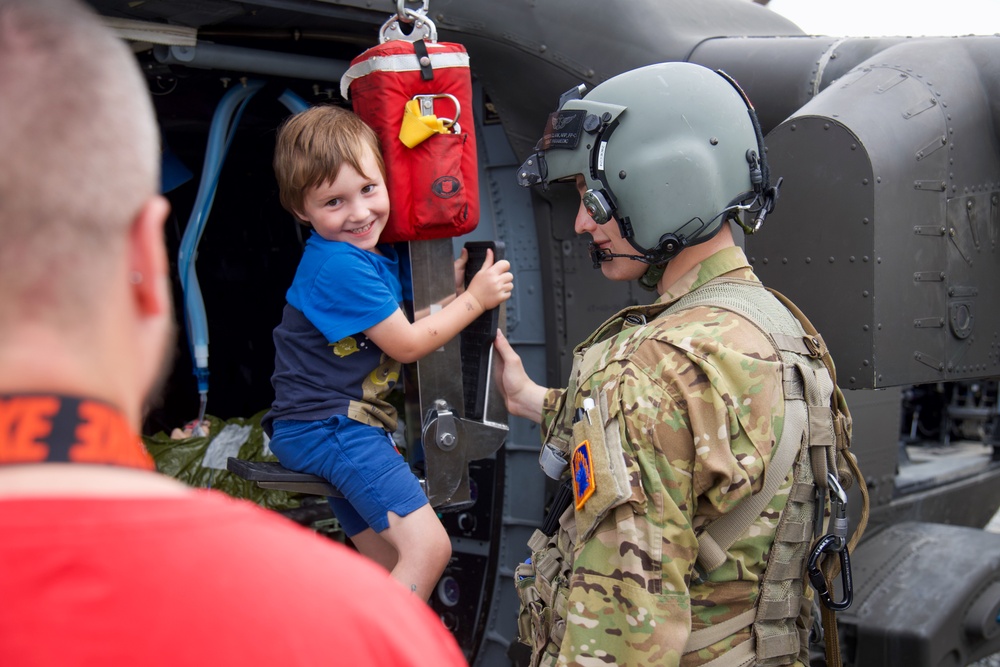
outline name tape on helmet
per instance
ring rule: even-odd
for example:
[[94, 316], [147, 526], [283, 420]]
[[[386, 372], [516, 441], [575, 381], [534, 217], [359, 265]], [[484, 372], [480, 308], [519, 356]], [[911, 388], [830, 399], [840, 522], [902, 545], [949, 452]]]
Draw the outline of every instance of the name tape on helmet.
[[538, 144], [537, 149], [546, 150], [553, 148], [575, 149], [579, 143], [583, 130], [583, 122], [586, 112], [582, 110], [566, 110], [555, 112], [549, 115], [543, 135]]

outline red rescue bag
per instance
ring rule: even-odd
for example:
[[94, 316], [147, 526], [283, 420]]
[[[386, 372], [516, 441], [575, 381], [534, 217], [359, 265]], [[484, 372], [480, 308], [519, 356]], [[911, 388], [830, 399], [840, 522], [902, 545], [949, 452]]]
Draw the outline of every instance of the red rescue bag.
[[[354, 111], [375, 130], [381, 140], [391, 207], [389, 222], [381, 237], [382, 242], [421, 240], [459, 236], [475, 229], [479, 218], [478, 173], [472, 103], [471, 76], [466, 49], [459, 44], [419, 40], [415, 42], [393, 39], [372, 47], [354, 59], [341, 81], [341, 91], [346, 99], [349, 92]], [[416, 99], [422, 103], [425, 117], [437, 121], [438, 131], [428, 130], [429, 136], [410, 148], [399, 138], [407, 103]]]

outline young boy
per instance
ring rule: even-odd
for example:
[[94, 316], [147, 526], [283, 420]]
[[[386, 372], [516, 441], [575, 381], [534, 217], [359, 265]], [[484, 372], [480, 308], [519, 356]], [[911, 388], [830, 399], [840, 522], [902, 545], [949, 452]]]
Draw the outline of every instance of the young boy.
[[345, 495], [329, 501], [344, 530], [360, 552], [386, 567], [398, 581], [427, 601], [451, 555], [450, 540], [405, 460], [396, 449], [390, 436], [396, 426], [396, 411], [385, 399], [399, 377], [400, 364], [418, 360], [446, 343], [483, 312], [509, 299], [513, 287], [509, 262], [488, 257], [465, 291], [439, 310], [412, 324], [398, 306], [402, 298], [397, 255], [390, 245], [377, 245], [391, 210], [377, 134], [356, 115], [336, 106], [316, 106], [289, 118], [278, 131], [274, 163], [282, 205], [312, 230], [287, 297], [282, 322], [274, 331], [276, 358], [272, 383], [277, 397], [263, 423], [272, 435], [270, 447], [285, 467], [325, 477]]

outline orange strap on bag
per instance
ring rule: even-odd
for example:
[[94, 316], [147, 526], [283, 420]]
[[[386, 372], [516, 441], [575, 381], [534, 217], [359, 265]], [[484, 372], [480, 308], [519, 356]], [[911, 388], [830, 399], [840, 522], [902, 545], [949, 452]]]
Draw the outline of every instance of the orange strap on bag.
[[424, 240], [459, 236], [475, 229], [479, 218], [478, 173], [472, 105], [472, 88], [468, 54], [463, 45], [425, 40], [389, 39], [355, 57], [341, 81], [341, 94], [352, 101], [354, 111], [376, 131], [382, 144], [391, 208], [389, 222], [380, 239], [385, 242]]

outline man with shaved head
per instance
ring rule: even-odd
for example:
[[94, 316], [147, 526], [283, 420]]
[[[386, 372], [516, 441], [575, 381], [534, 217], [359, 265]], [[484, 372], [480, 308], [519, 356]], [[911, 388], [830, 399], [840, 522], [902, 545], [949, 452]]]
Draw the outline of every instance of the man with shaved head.
[[427, 606], [362, 557], [260, 508], [215, 492], [193, 489], [157, 473], [137, 434], [146, 402], [161, 378], [174, 327], [169, 270], [162, 230], [170, 205], [158, 193], [160, 152], [156, 121], [145, 83], [133, 55], [89, 7], [72, 0], [0, 0], [0, 665], [199, 665], [203, 664], [284, 665], [463, 665], [464, 659], [455, 642]]

